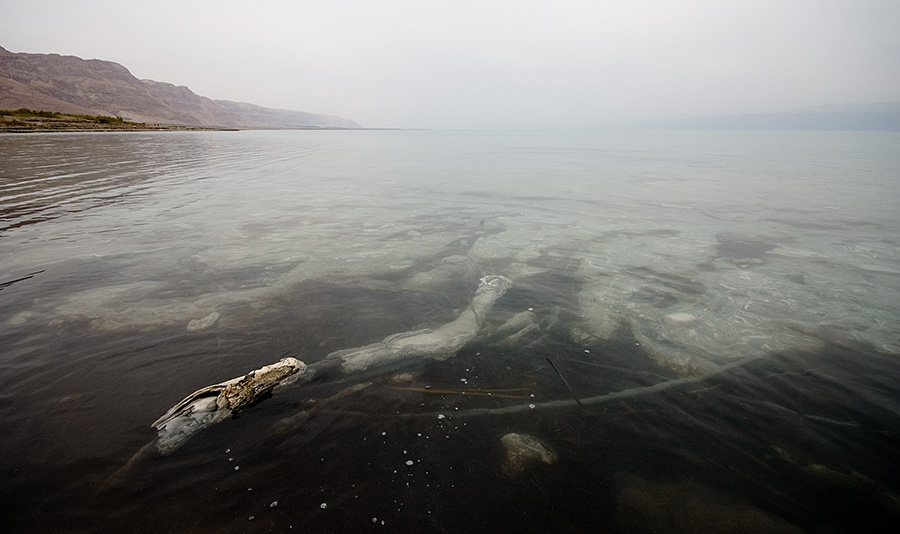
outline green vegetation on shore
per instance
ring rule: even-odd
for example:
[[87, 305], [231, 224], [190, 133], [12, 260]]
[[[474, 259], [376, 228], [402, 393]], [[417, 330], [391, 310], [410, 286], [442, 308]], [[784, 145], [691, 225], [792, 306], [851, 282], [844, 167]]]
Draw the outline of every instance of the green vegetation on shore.
[[143, 129], [148, 128], [146, 124], [126, 121], [120, 117], [83, 115], [79, 114], [69, 114], [58, 112], [22, 108], [14, 110], [0, 110], [0, 131], [23, 131], [73, 129]]
[[141, 123], [130, 123], [119, 117], [82, 115], [78, 114], [65, 114], [56, 112], [36, 110], [32, 110], [25, 108], [21, 108], [16, 110], [0, 110], [0, 115], [27, 118], [42, 118], [73, 119], [83, 120], [100, 124], [143, 124]]
[[172, 130], [203, 129], [197, 128], [159, 125], [126, 121], [120, 117], [83, 115], [22, 108], [14, 110], [0, 110], [0, 132], [21, 132], [101, 130]]

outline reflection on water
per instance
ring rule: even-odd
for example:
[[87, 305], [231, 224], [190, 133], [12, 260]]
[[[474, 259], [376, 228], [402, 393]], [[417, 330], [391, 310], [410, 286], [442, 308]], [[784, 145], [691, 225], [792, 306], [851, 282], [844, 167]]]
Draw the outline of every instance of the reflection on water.
[[[896, 134], [856, 132], [774, 133], [159, 132], [147, 134], [7, 135], [0, 141], [0, 400], [2, 525], [17, 531], [341, 531], [373, 528], [397, 531], [849, 531], [900, 518], [898, 378], [900, 275]], [[391, 334], [448, 324], [466, 307], [480, 276], [503, 273], [516, 284], [483, 320], [483, 335], [445, 361], [417, 359], [351, 376], [332, 375], [279, 393], [200, 434], [169, 456], [145, 455], [111, 484], [109, 479], [156, 437], [149, 425], [187, 393], [267, 365], [289, 353], [310, 364], [337, 350], [367, 345]], [[531, 435], [553, 451], [555, 463], [531, 462], [518, 475], [505, 468], [504, 435]], [[530, 309], [530, 327], [504, 333], [494, 329]]]

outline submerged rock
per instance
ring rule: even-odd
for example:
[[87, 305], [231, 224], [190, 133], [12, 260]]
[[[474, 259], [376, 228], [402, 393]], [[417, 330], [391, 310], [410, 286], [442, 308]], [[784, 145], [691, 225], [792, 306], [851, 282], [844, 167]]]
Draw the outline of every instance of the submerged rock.
[[542, 442], [533, 436], [525, 434], [509, 433], [500, 438], [506, 452], [506, 458], [502, 467], [504, 474], [510, 477], [515, 477], [525, 471], [531, 463], [540, 462], [551, 465], [557, 461], [557, 454]]

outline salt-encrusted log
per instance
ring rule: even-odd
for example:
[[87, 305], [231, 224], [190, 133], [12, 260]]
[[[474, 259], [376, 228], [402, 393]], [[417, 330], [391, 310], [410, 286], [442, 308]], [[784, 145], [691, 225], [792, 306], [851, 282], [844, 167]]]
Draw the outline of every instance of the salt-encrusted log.
[[336, 359], [341, 361], [341, 367], [345, 372], [362, 371], [378, 365], [391, 364], [411, 358], [420, 357], [442, 360], [453, 356], [464, 346], [476, 338], [481, 330], [485, 315], [489, 313], [497, 299], [503, 296], [512, 285], [511, 281], [504, 276], [492, 275], [482, 278], [470, 305], [457, 319], [434, 330], [428, 329], [406, 332], [392, 335], [381, 341], [362, 347], [337, 351], [328, 355], [328, 359]]
[[161, 453], [168, 454], [179, 447], [196, 432], [236, 414], [240, 409], [259, 400], [277, 386], [286, 384], [299, 377], [306, 368], [306, 364], [292, 357], [288, 357], [237, 378], [199, 389], [168, 410], [165, 414], [151, 425], [157, 429], [158, 435], [156, 446]]

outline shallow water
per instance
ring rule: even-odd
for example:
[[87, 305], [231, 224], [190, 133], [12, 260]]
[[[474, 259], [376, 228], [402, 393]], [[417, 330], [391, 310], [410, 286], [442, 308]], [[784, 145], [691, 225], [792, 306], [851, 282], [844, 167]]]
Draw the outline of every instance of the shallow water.
[[[0, 137], [0, 390], [0, 512], [5, 530], [45, 532], [94, 531], [326, 532], [354, 530], [528, 532], [854, 531], [900, 518], [900, 363], [900, 214], [900, 135], [887, 132], [304, 132], [185, 132], [7, 135]], [[422, 360], [285, 389], [224, 423], [206, 429], [169, 456], [138, 453], [156, 437], [149, 424], [193, 390], [246, 373], [290, 353], [310, 364], [335, 351], [371, 343], [392, 334], [453, 321], [485, 274], [504, 274], [515, 283], [486, 319], [484, 336], [447, 361]], [[511, 432], [531, 434], [557, 453], [556, 464], [534, 463], [518, 477], [504, 472], [501, 436]], [[493, 327], [530, 308], [537, 327], [516, 338], [491, 335]]]

